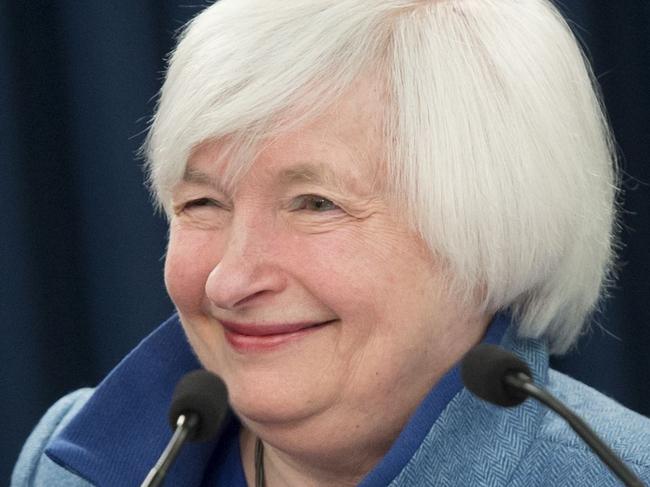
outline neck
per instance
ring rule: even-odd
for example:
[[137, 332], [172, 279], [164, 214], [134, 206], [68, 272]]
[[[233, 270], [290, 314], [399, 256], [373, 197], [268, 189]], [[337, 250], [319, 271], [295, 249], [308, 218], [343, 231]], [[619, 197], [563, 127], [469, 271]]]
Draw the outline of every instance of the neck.
[[[339, 487], [356, 486], [380, 459], [386, 451], [380, 452], [373, 456], [368, 454], [360, 455], [358, 453], [327, 456], [323, 455], [312, 456], [308, 454], [299, 456], [290, 455], [264, 442], [264, 461], [265, 487], [283, 486], [288, 487]], [[248, 486], [255, 486], [255, 446], [257, 438], [249, 429], [243, 427], [240, 436], [241, 454], [246, 478]]]

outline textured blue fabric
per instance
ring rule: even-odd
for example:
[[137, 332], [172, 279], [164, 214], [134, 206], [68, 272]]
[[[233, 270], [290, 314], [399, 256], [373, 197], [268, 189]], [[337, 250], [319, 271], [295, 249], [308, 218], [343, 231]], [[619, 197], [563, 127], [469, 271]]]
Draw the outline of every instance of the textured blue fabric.
[[[87, 403], [62, 432], [54, 438], [46, 450], [46, 454], [57, 463], [81, 474], [85, 479], [97, 486], [140, 485], [171, 437], [167, 417], [174, 386], [185, 373], [201, 367], [187, 342], [176, 315], [174, 315], [130, 353], [99, 385]], [[170, 485], [198, 485], [203, 475], [202, 468], [211, 456], [214, 445], [208, 443], [186, 444], [168, 475]]]
[[[434, 422], [417, 424], [427, 413], [427, 397], [384, 459], [361, 485], [420, 486], [430, 485], [443, 486], [619, 486], [616, 480], [564, 422], [531, 400], [513, 409], [496, 408], [475, 398], [464, 388], [454, 396]], [[126, 363], [127, 359], [98, 388], [89, 400], [87, 392], [63, 400], [48, 413], [28, 442], [15, 469], [11, 487], [60, 485], [86, 487], [91, 483], [100, 486], [138, 485], [170, 436], [166, 424], [149, 443], [141, 437], [118, 437], [107, 428], [99, 428], [92, 433], [93, 441], [105, 441], [121, 461], [101, 457], [81, 441], [84, 432], [75, 430], [90, 413], [109, 416], [110, 390], [107, 384]], [[517, 339], [510, 328], [500, 343], [528, 362], [538, 383], [543, 384], [585, 418], [646, 482], [650, 482], [650, 420], [626, 409], [590, 388], [548, 368], [548, 354], [542, 341]], [[235, 424], [230, 425], [226, 443], [215, 450], [215, 445], [207, 445], [189, 455], [183, 454], [172, 471], [169, 486], [244, 485]], [[131, 354], [146, 353], [141, 349], [160, 350], [165, 349], [165, 341], [173, 338], [176, 342], [176, 360], [184, 366], [196, 365], [177, 321], [171, 320]], [[140, 391], [128, 382], [122, 385], [135, 397], [128, 404], [140, 406], [151, 402], [151, 384], [138, 384], [144, 388]], [[105, 477], [90, 478], [86, 472], [99, 472], [106, 468]], [[160, 409], [165, 410], [169, 399], [160, 397]], [[163, 423], [166, 411], [157, 411]], [[42, 453], [46, 446], [52, 460]], [[146, 414], [156, 415], [155, 407]], [[70, 454], [63, 468], [63, 457]], [[157, 357], [164, 362], [171, 357]], [[153, 431], [160, 427], [153, 421]], [[204, 476], [206, 464], [210, 473]]]
[[[531, 399], [514, 408], [500, 408], [478, 400], [464, 388], [451, 402], [435, 424], [410, 462], [392, 483], [391, 487], [436, 485], [441, 486], [519, 486], [523, 487], [548, 486], [614, 486], [620, 484], [600, 461], [576, 435], [563, 420]], [[544, 344], [538, 341], [517, 339], [511, 327], [502, 344], [530, 364], [536, 383], [545, 385], [555, 395], [565, 401], [580, 415], [619, 453], [646, 483], [650, 486], [650, 420], [623, 407], [594, 390], [557, 372], [548, 370], [548, 355]]]
[[[64, 469], [44, 454], [44, 450], [50, 439], [57, 436], [67, 423], [74, 418], [93, 392], [92, 389], [81, 389], [66, 396], [55, 403], [35, 428], [24, 446], [19, 458], [11, 480], [12, 487], [57, 485], [55, 486], [85, 487], [91, 485], [75, 475], [71, 475]], [[57, 479], [56, 484], [53, 479]]]

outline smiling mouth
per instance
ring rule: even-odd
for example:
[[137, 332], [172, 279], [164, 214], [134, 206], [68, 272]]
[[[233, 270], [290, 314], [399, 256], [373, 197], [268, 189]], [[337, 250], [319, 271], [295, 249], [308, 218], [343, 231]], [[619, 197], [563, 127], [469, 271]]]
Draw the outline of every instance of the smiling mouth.
[[224, 329], [224, 333], [226, 340], [232, 348], [239, 352], [260, 352], [273, 350], [283, 345], [295, 342], [312, 334], [334, 322], [334, 320], [317, 323], [304, 323], [269, 325], [239, 324], [227, 322], [221, 322]]

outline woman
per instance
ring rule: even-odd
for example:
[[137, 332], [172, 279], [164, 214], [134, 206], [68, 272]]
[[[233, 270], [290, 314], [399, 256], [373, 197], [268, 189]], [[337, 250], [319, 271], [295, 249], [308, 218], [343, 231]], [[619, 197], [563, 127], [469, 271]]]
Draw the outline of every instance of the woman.
[[178, 312], [125, 359], [95, 390], [78, 391], [55, 404], [27, 442], [12, 480], [19, 485], [139, 485], [170, 436], [164, 420], [173, 384], [187, 371], [202, 366], [224, 378], [236, 416], [218, 441], [188, 447], [169, 474], [169, 485], [254, 485], [263, 475], [267, 486], [429, 485], [615, 485], [615, 479], [562, 422], [533, 403], [504, 411], [473, 398], [461, 385], [456, 364], [479, 341], [498, 343], [528, 360], [537, 379], [582, 413], [639, 475], [650, 480], [650, 452], [650, 422], [584, 386], [548, 368], [548, 353], [564, 353], [574, 342], [606, 283], [612, 258], [615, 188], [613, 146], [588, 67], [566, 23], [547, 0], [369, 1], [296, 1], [224, 0], [204, 10], [184, 32], [171, 60], [146, 147], [152, 190], [171, 224], [164, 279]]

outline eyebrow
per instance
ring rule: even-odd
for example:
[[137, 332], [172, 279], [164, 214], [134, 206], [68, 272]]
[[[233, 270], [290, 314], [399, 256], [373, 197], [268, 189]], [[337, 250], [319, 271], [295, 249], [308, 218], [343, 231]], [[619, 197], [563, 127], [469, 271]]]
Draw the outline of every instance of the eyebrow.
[[214, 188], [221, 192], [224, 192], [224, 188], [220, 181], [206, 173], [201, 171], [189, 168], [186, 168], [182, 177], [182, 181], [187, 183], [200, 185], [203, 186], [209, 186]]
[[185, 182], [198, 184], [205, 185], [214, 185], [215, 182], [214, 179], [207, 174], [200, 171], [194, 170], [187, 167], [183, 175], [183, 181]]
[[282, 170], [279, 174], [278, 180], [281, 185], [287, 185], [301, 183], [307, 183], [319, 185], [326, 185], [341, 190], [347, 189], [352, 190], [351, 184], [345, 184], [351, 182], [349, 178], [342, 178], [338, 176], [332, 171], [330, 167], [322, 163], [301, 163], [286, 169]]

